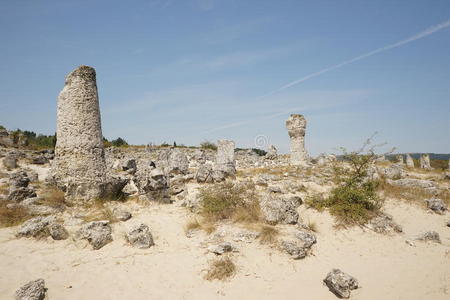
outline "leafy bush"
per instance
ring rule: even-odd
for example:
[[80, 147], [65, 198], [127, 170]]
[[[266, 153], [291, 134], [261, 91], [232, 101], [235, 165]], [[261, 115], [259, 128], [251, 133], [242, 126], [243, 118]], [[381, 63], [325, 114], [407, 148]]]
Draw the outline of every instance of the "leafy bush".
[[200, 144], [200, 146], [201, 148], [206, 149], [217, 150], [217, 148], [216, 144], [213, 143], [209, 141], [205, 141]]
[[260, 156], [264, 156], [268, 153], [267, 152], [261, 149], [256, 148], [251, 148], [253, 149], [251, 150]]
[[128, 146], [128, 144], [125, 139], [124, 139], [120, 137], [116, 139], [111, 141], [112, 146], [119, 147], [124, 147]]
[[374, 152], [372, 147], [366, 152], [364, 151], [366, 146], [370, 144], [371, 139], [368, 139], [362, 148], [358, 151], [348, 152], [343, 148], [341, 148], [343, 153], [342, 157], [344, 161], [348, 163], [348, 166], [336, 165], [334, 168], [334, 181], [337, 185], [331, 191], [328, 197], [317, 195], [307, 198], [306, 203], [310, 206], [320, 210], [328, 207], [330, 213], [337, 218], [337, 222], [341, 225], [360, 225], [365, 223], [378, 214], [383, 202], [377, 193], [377, 189], [379, 182], [372, 179], [368, 176], [369, 167], [374, 163], [378, 156]]

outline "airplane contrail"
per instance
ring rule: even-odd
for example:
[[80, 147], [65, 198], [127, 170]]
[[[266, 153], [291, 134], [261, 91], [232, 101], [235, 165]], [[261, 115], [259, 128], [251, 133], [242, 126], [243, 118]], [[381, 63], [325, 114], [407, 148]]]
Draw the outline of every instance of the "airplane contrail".
[[396, 48], [414, 41], [421, 39], [434, 33], [450, 26], [450, 20], [433, 26], [406, 39], [397, 42], [369, 52], [346, 61], [336, 64], [319, 71], [310, 74], [287, 84], [274, 91], [275, 92], [281, 91], [303, 82], [307, 80], [318, 76], [333, 70], [340, 68], [344, 66], [355, 62], [369, 57], [374, 55], [391, 49]]
[[[301, 83], [312, 78], [316, 77], [328, 72], [363, 59], [367, 58], [374, 55], [391, 49], [396, 48], [414, 41], [421, 39], [434, 33], [450, 26], [450, 20], [445, 21], [445, 22], [435, 25], [408, 38], [401, 40], [397, 42], [377, 49], [366, 53], [356, 57], [318, 71], [291, 82], [279, 88], [261, 96], [254, 99], [261, 99], [265, 98], [296, 85]], [[243, 125], [251, 122], [256, 119], [252, 119], [244, 121], [224, 125], [207, 131], [209, 133], [220, 130]], [[273, 115], [274, 117], [282, 114], [278, 113]]]

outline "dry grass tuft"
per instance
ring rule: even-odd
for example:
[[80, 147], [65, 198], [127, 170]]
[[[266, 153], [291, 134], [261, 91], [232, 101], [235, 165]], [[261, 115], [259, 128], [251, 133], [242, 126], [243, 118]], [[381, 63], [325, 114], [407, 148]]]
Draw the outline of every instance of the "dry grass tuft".
[[236, 267], [233, 261], [228, 257], [224, 257], [224, 258], [215, 259], [210, 263], [210, 267], [207, 273], [204, 278], [207, 280], [224, 280], [233, 276], [236, 272]]
[[111, 209], [107, 207], [101, 207], [103, 208], [91, 209], [90, 213], [82, 219], [86, 222], [108, 220], [110, 223], [115, 223], [119, 221], [115, 218], [113, 213]]
[[39, 201], [40, 204], [45, 205], [56, 208], [60, 208], [66, 206], [67, 204], [65, 200], [64, 193], [64, 192], [60, 190], [55, 187], [48, 187], [42, 194], [42, 200]]
[[7, 203], [3, 202], [0, 202], [0, 227], [9, 227], [16, 226], [21, 224], [32, 217], [24, 207], [18, 206], [11, 208], [6, 207]]
[[9, 187], [5, 185], [0, 185], [0, 195], [4, 195], [5, 196], [9, 194]]
[[194, 218], [194, 219], [189, 220], [185, 225], [184, 230], [185, 228], [185, 232], [187, 232], [191, 230], [194, 230], [201, 229], [201, 225], [198, 220]]
[[200, 191], [201, 214], [205, 222], [212, 223], [222, 220], [233, 220], [237, 222], [255, 222], [259, 221], [260, 217], [259, 201], [258, 200], [254, 184], [247, 182], [243, 183], [223, 182], [202, 188]]
[[208, 234], [210, 234], [216, 230], [216, 224], [211, 222], [200, 221], [196, 218], [193, 218], [186, 223], [184, 227], [185, 233], [186, 233], [192, 230], [202, 230], [206, 232]]
[[317, 233], [318, 231], [316, 222], [312, 221], [308, 221], [307, 225], [308, 229], [312, 231]]
[[267, 225], [262, 225], [259, 230], [260, 234], [259, 239], [261, 244], [275, 244], [277, 240], [277, 236], [279, 235], [279, 231], [273, 226]]

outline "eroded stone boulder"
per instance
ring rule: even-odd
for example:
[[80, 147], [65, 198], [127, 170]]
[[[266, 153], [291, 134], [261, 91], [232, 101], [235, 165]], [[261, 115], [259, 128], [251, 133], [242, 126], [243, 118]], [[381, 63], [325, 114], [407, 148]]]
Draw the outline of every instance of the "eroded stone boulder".
[[345, 273], [338, 269], [334, 269], [330, 272], [329, 272], [324, 280], [324, 282], [327, 286], [331, 292], [332, 292], [337, 296], [341, 298], [349, 298], [352, 290], [357, 289], [358, 287], [358, 283], [357, 279]]
[[126, 237], [129, 243], [134, 247], [142, 249], [149, 248], [154, 245], [153, 237], [148, 226], [142, 223], [140, 224], [135, 226], [130, 229], [127, 234]]
[[36, 237], [34, 238], [45, 237], [50, 234], [49, 230], [49, 226], [55, 222], [56, 218], [53, 216], [48, 216], [46, 217], [36, 217], [29, 220], [22, 224], [19, 230], [16, 234], [16, 237]]
[[286, 197], [281, 196], [276, 194], [265, 194], [260, 201], [260, 205], [263, 216], [266, 222], [270, 224], [275, 224], [279, 223], [286, 224], [296, 224], [298, 220], [299, 216], [296, 208], [298, 207], [297, 203]]
[[19, 288], [15, 293], [15, 299], [18, 300], [41, 300], [45, 299], [47, 289], [45, 287], [45, 283], [44, 279], [39, 279], [32, 281]]
[[98, 250], [113, 240], [112, 235], [112, 229], [108, 221], [92, 221], [82, 226], [76, 234], [76, 238], [81, 239], [85, 239], [90, 243], [94, 250]]
[[446, 212], [447, 208], [447, 207], [443, 201], [441, 199], [437, 198], [429, 198], [431, 199], [426, 199], [425, 201], [427, 205], [427, 208], [431, 210], [436, 213], [440, 214], [444, 214]]

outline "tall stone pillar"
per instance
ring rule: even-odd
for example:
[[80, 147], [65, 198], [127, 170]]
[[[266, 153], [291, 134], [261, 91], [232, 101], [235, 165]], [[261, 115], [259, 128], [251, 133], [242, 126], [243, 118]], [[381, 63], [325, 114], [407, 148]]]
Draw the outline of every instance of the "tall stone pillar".
[[106, 177], [106, 167], [98, 96], [95, 69], [87, 66], [80, 66], [66, 76], [65, 85], [58, 98], [57, 111], [57, 139], [52, 174], [58, 185], [64, 188], [69, 198], [86, 200], [101, 197], [105, 191]]
[[309, 158], [308, 154], [305, 148], [304, 141], [307, 122], [303, 115], [296, 114], [292, 114], [286, 121], [286, 125], [290, 139], [290, 159], [292, 165], [307, 165]]
[[397, 164], [404, 165], [404, 159], [403, 155], [400, 154], [396, 156]]
[[235, 145], [234, 141], [228, 140], [218, 140], [217, 145], [216, 167], [221, 170], [226, 171], [230, 173], [235, 173]]
[[427, 154], [422, 154], [420, 157], [420, 168], [425, 169], [432, 169], [431, 167], [429, 155]]
[[410, 154], [406, 154], [406, 163], [407, 167], [414, 168], [414, 161]]

